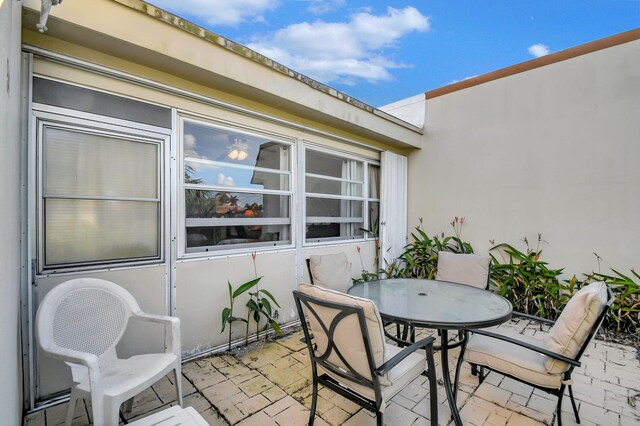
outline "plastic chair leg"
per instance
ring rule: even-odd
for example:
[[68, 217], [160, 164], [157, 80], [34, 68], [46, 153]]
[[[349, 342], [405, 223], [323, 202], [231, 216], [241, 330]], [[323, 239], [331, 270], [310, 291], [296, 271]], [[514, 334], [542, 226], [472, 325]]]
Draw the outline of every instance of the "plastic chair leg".
[[174, 374], [174, 380], [176, 388], [177, 397], [178, 403], [183, 408], [182, 387], [181, 367], [179, 366], [173, 370]]
[[74, 389], [72, 389], [68, 406], [66, 419], [65, 422], [65, 426], [71, 426], [72, 424], [75, 412], [75, 409], [79, 396], [77, 392], [74, 387]]
[[[91, 400], [93, 420], [93, 426], [108, 426], [107, 422], [105, 422], [105, 413], [104, 400], [101, 394], [99, 394], [96, 392], [92, 392], [91, 396]], [[118, 419], [116, 416], [115, 424], [119, 424]]]
[[109, 399], [104, 400], [104, 414], [103, 418], [105, 425], [115, 425], [119, 424], [120, 416], [120, 404], [117, 400]]

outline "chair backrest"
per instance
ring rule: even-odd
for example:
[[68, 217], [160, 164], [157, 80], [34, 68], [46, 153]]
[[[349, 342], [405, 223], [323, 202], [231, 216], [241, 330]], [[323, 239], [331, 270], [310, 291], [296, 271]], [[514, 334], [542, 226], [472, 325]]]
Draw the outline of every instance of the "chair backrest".
[[[615, 298], [611, 289], [603, 282], [594, 282], [584, 287], [573, 295], [554, 324], [544, 342], [544, 347], [554, 352], [576, 360], [581, 357], [600, 326]], [[548, 358], [545, 362], [545, 367], [549, 373], [562, 373], [569, 369], [568, 365], [561, 361]]]
[[100, 358], [115, 357], [115, 346], [123, 335], [132, 312], [140, 312], [139, 307], [133, 296], [121, 287], [109, 281], [91, 278], [83, 278], [67, 281], [54, 287], [44, 298], [40, 304], [36, 318], [36, 334], [38, 343], [43, 351], [57, 354], [60, 348], [93, 354]]
[[312, 283], [316, 285], [345, 293], [352, 284], [351, 266], [345, 253], [335, 253], [337, 254], [319, 255], [311, 255], [308, 264], [310, 276], [312, 279]]
[[[376, 383], [385, 386], [391, 384], [387, 376], [377, 376], [372, 372], [384, 362], [385, 350], [382, 322], [377, 308], [373, 302], [367, 299], [352, 296], [314, 285], [300, 284], [298, 290], [293, 293], [312, 361], [323, 369], [329, 375], [342, 382], [349, 381], [370, 388], [376, 388]], [[306, 316], [309, 324], [303, 320]]]
[[438, 254], [437, 270], [436, 279], [439, 280], [459, 283], [476, 287], [487, 289], [489, 285], [490, 267], [490, 258], [487, 256], [483, 256], [475, 254], [459, 254], [441, 251]]

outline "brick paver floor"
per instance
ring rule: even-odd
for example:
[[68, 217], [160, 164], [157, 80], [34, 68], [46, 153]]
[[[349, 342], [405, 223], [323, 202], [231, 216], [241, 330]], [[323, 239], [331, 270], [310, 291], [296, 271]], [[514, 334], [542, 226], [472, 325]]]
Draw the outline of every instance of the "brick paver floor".
[[[242, 355], [221, 354], [189, 362], [183, 366], [183, 389], [185, 405], [192, 406], [212, 425], [301, 426], [307, 424], [311, 397], [311, 372], [305, 345], [300, 342], [301, 332], [295, 332], [276, 340], [256, 344]], [[574, 371], [574, 391], [583, 425], [640, 425], [640, 364], [636, 348], [594, 340], [582, 359], [582, 366]], [[461, 373], [458, 404], [464, 425], [555, 425], [555, 397], [492, 372], [479, 387], [466, 362]], [[385, 424], [396, 426], [429, 425], [429, 386], [425, 377], [419, 377], [390, 401], [385, 410]], [[315, 425], [343, 425], [348, 426], [375, 425], [375, 420], [370, 413], [329, 390], [320, 388]], [[132, 412], [124, 417], [129, 422], [176, 404], [173, 384], [168, 376], [137, 397]], [[67, 403], [30, 414], [24, 421], [27, 426], [51, 426], [64, 424]], [[500, 326], [515, 329], [524, 334], [533, 335], [547, 332], [538, 325], [522, 320], [513, 320]], [[450, 411], [439, 378], [438, 395], [440, 424], [450, 424]], [[90, 425], [90, 407], [87, 401], [78, 404], [74, 426]], [[563, 421], [565, 425], [576, 425], [568, 394], [563, 403]], [[458, 353], [455, 349], [449, 359], [453, 368]]]

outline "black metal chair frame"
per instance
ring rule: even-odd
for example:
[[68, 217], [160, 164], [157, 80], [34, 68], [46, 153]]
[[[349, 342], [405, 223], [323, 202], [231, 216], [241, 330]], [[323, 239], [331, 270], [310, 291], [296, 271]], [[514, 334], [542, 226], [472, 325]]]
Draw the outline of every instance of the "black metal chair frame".
[[[387, 361], [376, 368], [371, 343], [366, 324], [363, 307], [326, 301], [305, 294], [298, 291], [293, 291], [294, 297], [311, 360], [313, 380], [312, 389], [312, 399], [309, 422], [309, 426], [313, 425], [315, 418], [317, 403], [318, 385], [321, 384], [362, 407], [376, 414], [377, 426], [383, 426], [383, 415], [380, 410], [382, 405], [382, 391], [379, 379], [412, 353], [419, 349], [425, 349], [428, 370], [422, 374], [428, 377], [430, 390], [431, 425], [438, 425], [438, 408], [433, 343], [436, 338], [430, 337], [421, 340], [407, 347]], [[334, 342], [333, 337], [339, 322], [353, 315], [357, 317], [364, 344], [371, 379], [359, 374], [346, 360], [340, 350]], [[306, 322], [304, 309], [316, 318], [327, 337], [328, 341], [326, 350], [321, 354], [316, 354], [317, 345], [312, 342], [310, 331]], [[318, 366], [325, 370], [354, 383], [370, 388], [374, 391], [375, 400], [371, 400], [348, 388], [327, 374], [318, 375]], [[338, 311], [328, 328], [311, 304]], [[347, 371], [330, 362], [329, 358], [333, 353], [346, 365]]]
[[313, 273], [312, 275], [310, 263], [310, 258], [306, 258], [306, 264], [309, 276], [310, 282], [312, 284], [314, 284]]
[[[564, 362], [570, 365], [569, 369], [565, 372], [560, 389], [545, 387], [533, 384], [519, 378], [491, 368], [486, 366], [481, 366], [471, 363], [472, 375], [479, 375], [479, 384], [481, 384], [486, 376], [483, 370], [495, 371], [503, 375], [541, 390], [558, 397], [558, 401], [556, 411], [558, 426], [562, 426], [561, 413], [561, 409], [565, 388], [568, 388], [573, 410], [578, 425], [580, 420], [576, 403], [574, 397], [571, 382], [571, 376], [574, 369], [582, 364], [579, 361], [603, 321], [615, 298], [611, 289], [607, 286], [608, 299], [603, 311], [598, 318], [590, 330], [587, 338], [574, 358], [569, 358], [540, 347], [506, 336], [496, 333], [484, 330], [477, 329], [467, 330], [469, 332], [494, 338], [514, 344]], [[554, 321], [514, 311], [513, 315], [542, 322], [551, 325], [555, 323]], [[466, 344], [465, 340], [458, 363], [458, 370], [462, 360]], [[456, 378], [456, 391], [457, 389], [457, 376]]]

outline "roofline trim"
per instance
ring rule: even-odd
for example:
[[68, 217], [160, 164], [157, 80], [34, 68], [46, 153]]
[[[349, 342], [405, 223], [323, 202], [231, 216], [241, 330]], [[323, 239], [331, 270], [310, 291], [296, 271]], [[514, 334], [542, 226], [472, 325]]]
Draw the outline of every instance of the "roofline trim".
[[425, 99], [431, 99], [454, 92], [496, 80], [542, 67], [604, 49], [640, 39], [640, 28], [628, 31], [560, 51], [485, 74], [425, 92]]
[[333, 87], [320, 82], [288, 67], [245, 46], [191, 22], [143, 0], [112, 0], [122, 5], [179, 29], [245, 58], [279, 73], [308, 86], [318, 91], [366, 112], [382, 118], [395, 124], [418, 133], [422, 135], [422, 129], [404, 121]]

